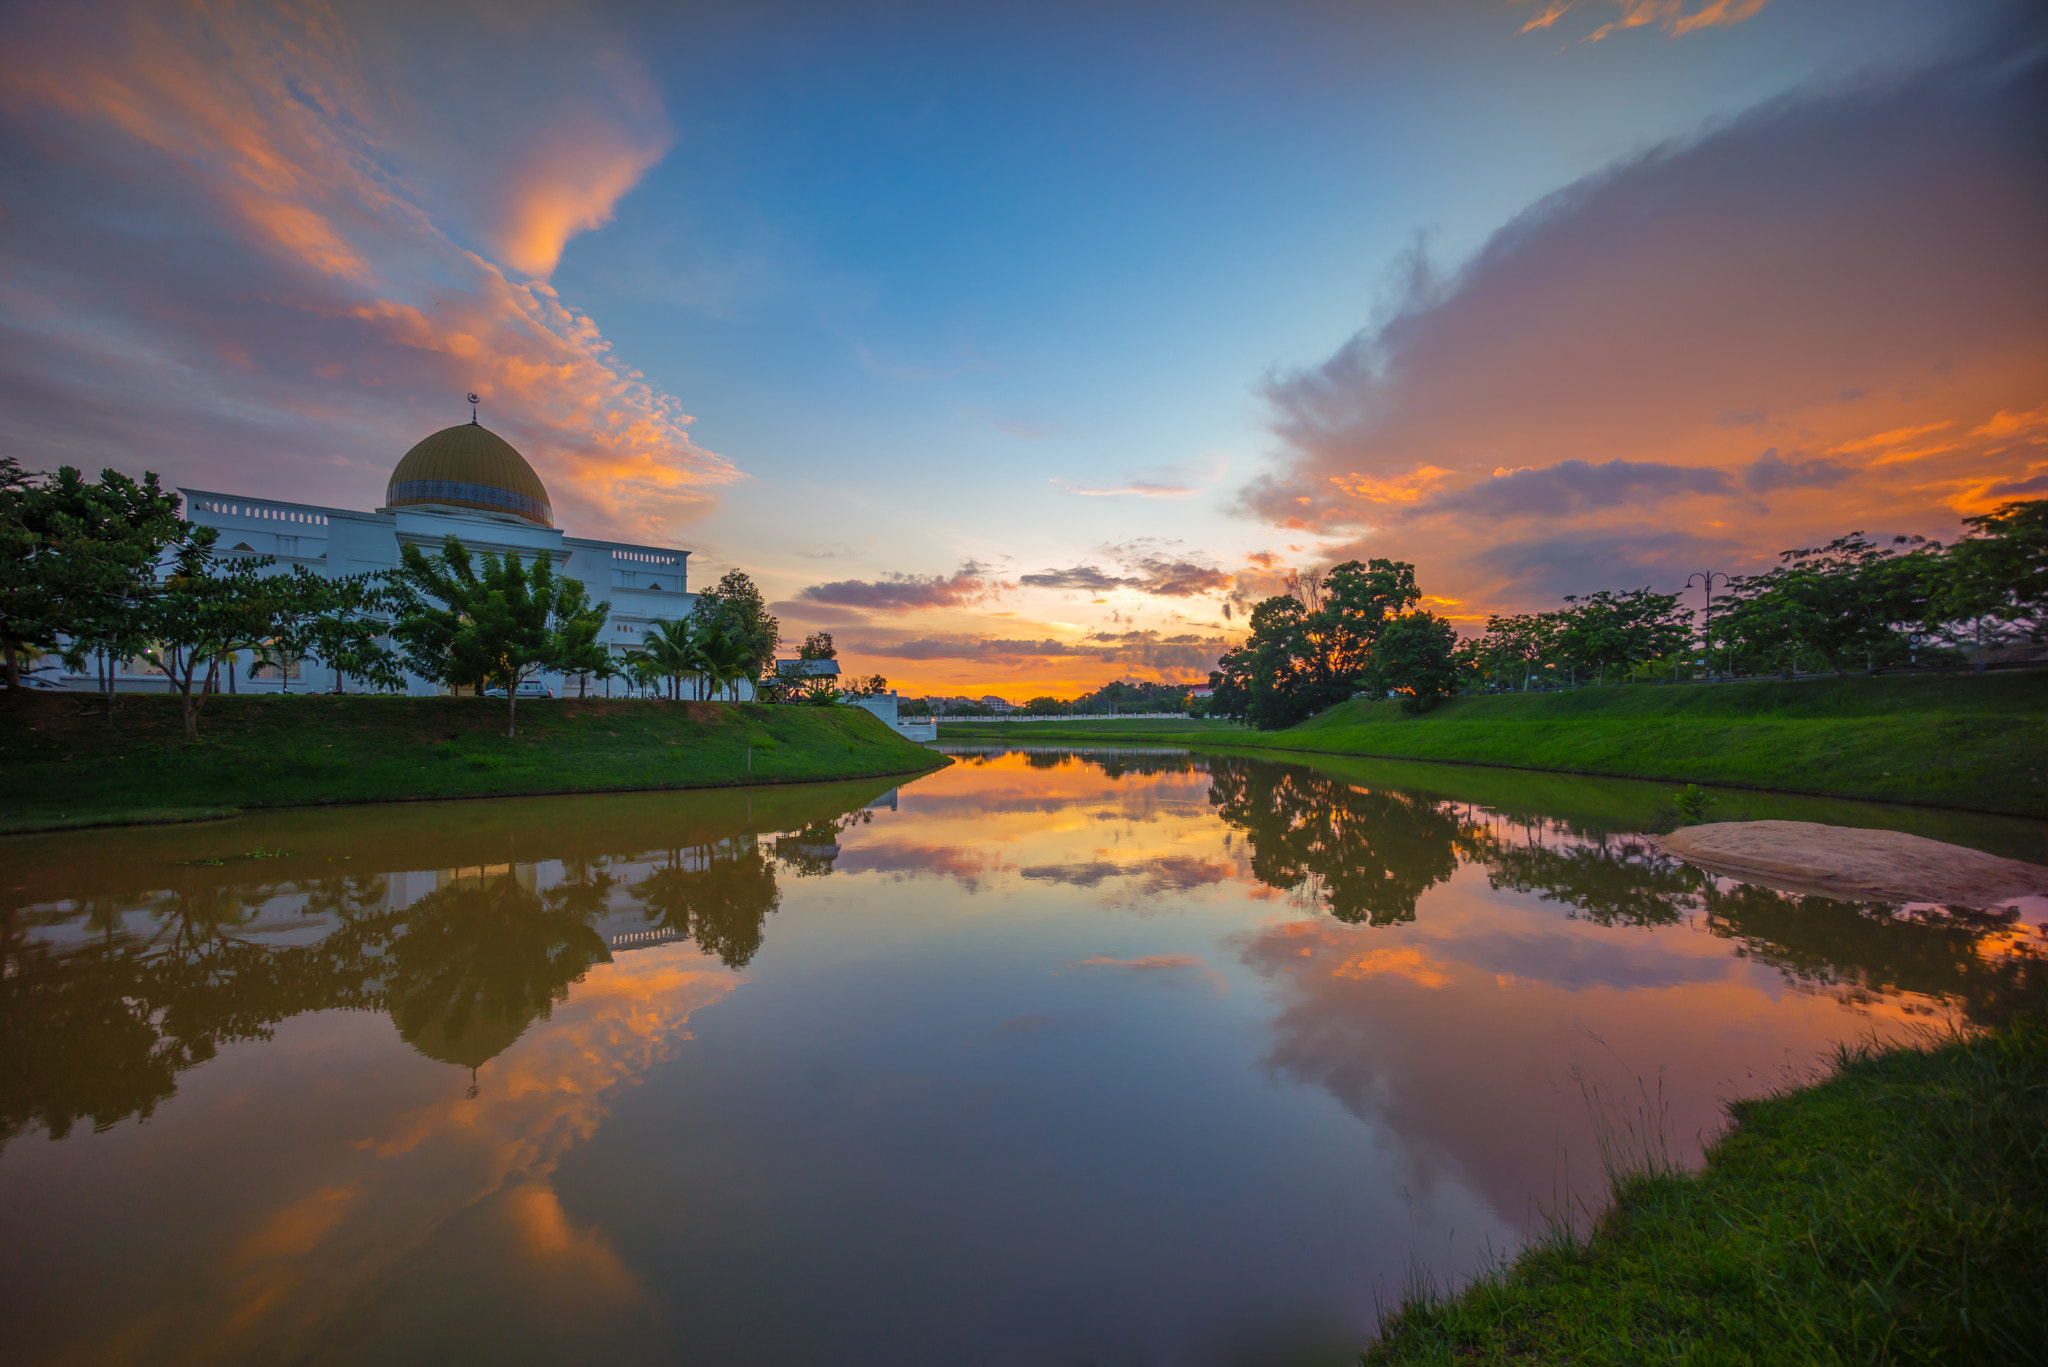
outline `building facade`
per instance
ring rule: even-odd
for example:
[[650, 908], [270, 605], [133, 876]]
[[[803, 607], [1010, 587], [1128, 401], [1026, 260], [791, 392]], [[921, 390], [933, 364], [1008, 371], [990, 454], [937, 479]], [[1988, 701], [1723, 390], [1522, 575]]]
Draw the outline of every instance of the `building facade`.
[[[583, 582], [592, 599], [612, 604], [603, 639], [616, 657], [638, 646], [650, 624], [687, 616], [697, 599], [688, 588], [688, 550], [572, 537], [555, 525], [551, 503], [537, 474], [512, 444], [474, 422], [433, 433], [409, 450], [391, 474], [384, 506], [372, 511], [350, 510], [194, 488], [180, 488], [186, 519], [219, 532], [219, 550], [226, 555], [273, 555], [278, 573], [298, 565], [331, 577], [396, 570], [405, 543], [434, 554], [451, 535], [472, 551], [550, 557], [558, 574]], [[282, 677], [275, 668], [251, 679], [246, 657], [237, 668], [237, 691], [325, 691], [353, 685], [313, 661], [302, 662]], [[163, 677], [136, 659], [116, 666], [119, 688], [166, 688]], [[438, 685], [408, 674], [408, 692], [425, 695], [441, 691]], [[543, 674], [540, 679], [558, 695], [575, 690], [575, 682]], [[79, 674], [64, 679], [72, 687], [95, 687], [97, 677]]]

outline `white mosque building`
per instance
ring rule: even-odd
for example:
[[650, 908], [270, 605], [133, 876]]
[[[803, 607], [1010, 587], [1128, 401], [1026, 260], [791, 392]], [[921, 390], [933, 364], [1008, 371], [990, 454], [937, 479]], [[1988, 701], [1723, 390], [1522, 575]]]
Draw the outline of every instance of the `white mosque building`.
[[[332, 577], [397, 569], [403, 543], [436, 553], [451, 534], [473, 551], [551, 557], [559, 574], [582, 582], [593, 600], [612, 603], [603, 638], [616, 656], [638, 646], [651, 623], [687, 616], [696, 600], [687, 590], [687, 550], [571, 537], [556, 526], [547, 490], [529, 463], [508, 441], [478, 424], [473, 421], [433, 433], [411, 448], [392, 471], [383, 507], [366, 512], [181, 487], [187, 520], [218, 530], [221, 552], [275, 556], [280, 571], [297, 564]], [[317, 692], [335, 688], [334, 672], [309, 661], [293, 667], [288, 677], [249, 678], [244, 664], [237, 690]], [[125, 688], [163, 687], [165, 681], [137, 660], [124, 665], [118, 684]], [[429, 681], [408, 675], [408, 692], [427, 696], [443, 690]], [[575, 690], [571, 680], [539, 676], [559, 696]], [[71, 685], [90, 688], [92, 682], [77, 678]]]

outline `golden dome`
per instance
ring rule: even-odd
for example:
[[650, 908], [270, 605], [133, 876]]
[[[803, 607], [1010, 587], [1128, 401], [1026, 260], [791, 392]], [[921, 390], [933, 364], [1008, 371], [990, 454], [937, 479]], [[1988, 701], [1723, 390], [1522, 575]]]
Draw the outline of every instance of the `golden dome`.
[[433, 506], [479, 512], [552, 528], [552, 509], [543, 483], [522, 455], [506, 440], [473, 422], [437, 431], [412, 447], [394, 469], [387, 490], [386, 506], [394, 508]]

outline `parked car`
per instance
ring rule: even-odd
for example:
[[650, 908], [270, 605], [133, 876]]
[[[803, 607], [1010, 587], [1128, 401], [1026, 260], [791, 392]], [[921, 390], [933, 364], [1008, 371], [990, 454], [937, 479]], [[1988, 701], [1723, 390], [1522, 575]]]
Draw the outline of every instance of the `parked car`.
[[[544, 683], [535, 679], [529, 679], [520, 683], [516, 691], [516, 696], [521, 699], [534, 698], [551, 698], [555, 695]], [[487, 689], [484, 696], [492, 698], [506, 698], [506, 690], [500, 686], [494, 686]]]

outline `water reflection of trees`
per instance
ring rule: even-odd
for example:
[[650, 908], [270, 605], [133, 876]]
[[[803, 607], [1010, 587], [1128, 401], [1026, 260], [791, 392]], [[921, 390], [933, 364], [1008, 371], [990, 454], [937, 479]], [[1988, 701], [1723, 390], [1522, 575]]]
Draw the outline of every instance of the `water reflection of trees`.
[[[146, 1118], [177, 1090], [177, 1076], [234, 1043], [269, 1038], [280, 1022], [307, 1012], [341, 1009], [387, 1012], [401, 1037], [427, 1057], [474, 1068], [497, 1054], [564, 1001], [593, 966], [612, 957], [598, 921], [636, 901], [648, 921], [738, 969], [752, 960], [764, 944], [767, 918], [780, 905], [779, 875], [818, 876], [831, 872], [839, 833], [871, 812], [821, 817], [766, 844], [750, 833], [638, 855], [566, 855], [559, 881], [539, 889], [533, 862], [440, 872], [432, 891], [394, 907], [391, 880], [383, 875], [251, 879], [251, 865], [176, 867], [166, 885], [122, 895], [103, 890], [66, 905], [0, 908], [0, 1144], [34, 1124], [61, 1139], [82, 1122], [100, 1130], [132, 1117]], [[615, 868], [627, 859], [645, 870], [628, 884]], [[279, 943], [272, 931], [295, 940], [300, 925], [318, 937], [307, 943]]]
[[2004, 1024], [2019, 1012], [2038, 1014], [2048, 1009], [2048, 961], [2037, 938], [2028, 935], [2015, 912], [1982, 913], [1959, 909], [1919, 908], [1907, 913], [1882, 905], [1787, 894], [1752, 885], [1739, 885], [1725, 891], [1710, 885], [1703, 897], [1707, 928], [1715, 935], [1740, 942], [1739, 953], [1776, 967], [1791, 981], [1827, 990], [1848, 1001], [1863, 1003], [1905, 992], [1961, 1002], [1968, 1019], [1981, 1024]]
[[1776, 967], [1797, 985], [1861, 1003], [1907, 994], [1959, 1002], [1970, 1020], [1989, 1023], [2007, 1019], [2015, 1010], [2048, 1008], [2048, 956], [2012, 915], [1929, 910], [1906, 914], [1887, 906], [1790, 895], [1754, 885], [1729, 886], [1630, 838], [1586, 838], [1534, 823], [1510, 824], [1475, 815], [1459, 804], [1410, 794], [1359, 788], [1301, 765], [1217, 755], [1207, 760], [1213, 778], [1210, 800], [1224, 821], [1247, 834], [1253, 875], [1270, 886], [1299, 895], [1345, 922], [1385, 925], [1414, 919], [1421, 894], [1450, 877], [1461, 861], [1482, 865], [1492, 887], [1536, 894], [1600, 925], [1651, 928], [1689, 922], [1740, 944], [1738, 953]]
[[[101, 1130], [129, 1116], [147, 1117], [176, 1090], [176, 1074], [211, 1058], [227, 1043], [267, 1038], [280, 1020], [307, 1010], [380, 1007], [375, 951], [389, 934], [388, 918], [351, 913], [316, 944], [276, 948], [235, 938], [227, 932], [247, 924], [251, 911], [294, 885], [273, 883], [237, 887], [194, 877], [136, 907], [133, 901], [98, 896], [79, 909], [92, 938], [68, 946], [35, 938], [32, 917], [9, 908], [0, 935], [0, 1039], [0, 1143], [36, 1122], [60, 1139], [82, 1120]], [[307, 882], [310, 900], [355, 911], [365, 885], [382, 902], [382, 881], [341, 879]], [[128, 912], [147, 911], [150, 929], [130, 929]]]
[[1272, 887], [1305, 895], [1343, 921], [1379, 925], [1414, 920], [1420, 895], [1456, 871], [1459, 852], [1472, 838], [1458, 809], [1449, 804], [1394, 791], [1366, 791], [1302, 766], [1218, 756], [1208, 758], [1212, 782], [1209, 799], [1225, 823], [1245, 831], [1251, 844], [1253, 876]]
[[748, 964], [764, 942], [766, 917], [781, 905], [775, 863], [750, 835], [686, 849], [670, 850], [647, 876], [629, 887], [651, 923], [693, 940], [704, 952], [715, 954], [729, 969]]
[[1637, 840], [1554, 846], [1525, 833], [1524, 839], [1504, 839], [1489, 833], [1474, 840], [1471, 852], [1476, 861], [1485, 864], [1493, 888], [1535, 893], [1564, 904], [1593, 922], [1609, 926], [1657, 926], [1685, 920], [1692, 899], [1707, 880], [1693, 867], [1659, 854]]
[[402, 1038], [429, 1057], [474, 1068], [501, 1052], [536, 1019], [546, 1019], [594, 963], [610, 961], [609, 947], [588, 921], [602, 910], [611, 879], [601, 872], [536, 893], [530, 865], [494, 874], [452, 879], [414, 903], [389, 951], [388, 1008]]

